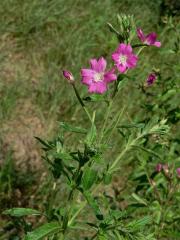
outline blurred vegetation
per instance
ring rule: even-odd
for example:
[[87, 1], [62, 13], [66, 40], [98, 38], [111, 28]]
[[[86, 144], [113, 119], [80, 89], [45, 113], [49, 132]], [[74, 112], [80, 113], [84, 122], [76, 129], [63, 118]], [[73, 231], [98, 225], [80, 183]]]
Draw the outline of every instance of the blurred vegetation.
[[[0, 2], [0, 119], [1, 123], [0, 134], [1, 143], [0, 162], [0, 206], [2, 210], [14, 206], [38, 206], [44, 199], [45, 194], [52, 188], [48, 181], [43, 179], [46, 172], [42, 166], [42, 161], [38, 160], [39, 168], [43, 169], [39, 177], [33, 162], [33, 156], [28, 157], [28, 162], [32, 161], [32, 165], [28, 171], [24, 171], [23, 167], [17, 168], [18, 159], [14, 155], [14, 149], [12, 149], [12, 143], [16, 142], [16, 130], [20, 131], [22, 118], [29, 127], [33, 120], [27, 122], [26, 118], [31, 117], [38, 118], [43, 127], [39, 132], [35, 126], [32, 134], [36, 136], [40, 134], [48, 138], [55, 135], [58, 129], [57, 121], [80, 122], [86, 125], [86, 119], [79, 111], [79, 107], [69, 86], [64, 80], [61, 74], [62, 69], [69, 69], [76, 76], [76, 81], [80, 81], [80, 68], [88, 66], [89, 58], [104, 56], [110, 60], [110, 53], [117, 47], [117, 39], [110, 33], [106, 23], [110, 22], [116, 25], [116, 15], [120, 13], [133, 14], [136, 21], [136, 25], [142, 28], [146, 34], [153, 31], [158, 32], [158, 38], [162, 43], [162, 48], [158, 50], [153, 48], [143, 51], [137, 70], [132, 71], [132, 81], [126, 88], [117, 106], [114, 106], [114, 111], [125, 103], [128, 109], [123, 119], [125, 123], [128, 118], [131, 122], [146, 121], [156, 114], [161, 118], [167, 118], [169, 123], [172, 128], [170, 142], [175, 141], [178, 146], [180, 133], [178, 124], [180, 113], [180, 105], [178, 92], [180, 80], [179, 49], [179, 32], [180, 28], [179, 15], [180, 6], [177, 1], [155, 0], [121, 0], [88, 1], [84, 0], [6, 0]], [[158, 82], [144, 93], [142, 86], [153, 67], [159, 74]], [[5, 235], [3, 228], [11, 229], [11, 224], [3, 217], [0, 226], [0, 239], [18, 239], [13, 231]], [[79, 85], [85, 97], [87, 94], [87, 88]], [[73, 137], [71, 141], [72, 146], [76, 144]], [[138, 68], [144, 69], [140, 75]], [[101, 115], [97, 105], [99, 120]], [[37, 186], [35, 184], [39, 181], [43, 182]], [[24, 159], [25, 165], [29, 164]], [[27, 134], [27, 138], [33, 137]]]

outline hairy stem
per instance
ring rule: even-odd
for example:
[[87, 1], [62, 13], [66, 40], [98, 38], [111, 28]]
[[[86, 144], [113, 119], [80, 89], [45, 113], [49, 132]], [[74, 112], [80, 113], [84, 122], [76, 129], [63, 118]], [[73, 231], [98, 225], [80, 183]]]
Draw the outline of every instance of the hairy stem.
[[87, 115], [90, 121], [92, 122], [92, 120], [91, 116], [86, 107], [83, 101], [80, 96], [78, 91], [75, 85], [76, 84], [72, 84], [75, 94], [80, 104]]

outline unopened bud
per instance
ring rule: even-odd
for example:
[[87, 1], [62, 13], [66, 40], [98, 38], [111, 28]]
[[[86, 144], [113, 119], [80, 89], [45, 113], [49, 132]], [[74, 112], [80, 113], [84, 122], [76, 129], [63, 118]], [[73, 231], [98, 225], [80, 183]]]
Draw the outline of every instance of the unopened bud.
[[150, 182], [153, 187], [157, 186], [156, 185], [156, 182], [154, 180], [150, 179]]
[[177, 175], [177, 177], [180, 178], [180, 168], [178, 168], [176, 169]]
[[157, 78], [157, 75], [154, 73], [150, 73], [146, 81], [146, 84], [149, 86], [153, 85], [153, 84]]
[[164, 164], [163, 167], [164, 174], [167, 175], [169, 174], [169, 168], [167, 164]]
[[63, 70], [63, 75], [68, 81], [68, 82], [72, 84], [73, 82], [74, 84], [74, 77], [71, 72], [67, 71], [68, 70]]
[[161, 172], [161, 171], [163, 167], [163, 165], [159, 163], [159, 164], [156, 165], [156, 172]]

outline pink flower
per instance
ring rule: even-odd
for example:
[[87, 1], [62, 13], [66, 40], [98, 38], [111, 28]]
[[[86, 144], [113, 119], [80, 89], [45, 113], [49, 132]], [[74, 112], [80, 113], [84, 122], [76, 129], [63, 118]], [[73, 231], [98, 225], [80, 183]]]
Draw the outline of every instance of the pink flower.
[[180, 168], [177, 168], [176, 170], [178, 178], [180, 178]]
[[152, 85], [157, 78], [156, 74], [154, 73], [150, 73], [146, 81], [146, 82], [148, 86]]
[[112, 58], [115, 63], [115, 64], [120, 72], [123, 73], [129, 68], [134, 68], [136, 66], [137, 60], [138, 59], [136, 55], [134, 54], [133, 54], [131, 45], [129, 43], [128, 45], [123, 43], [120, 43], [116, 51], [112, 54]]
[[115, 69], [113, 69], [109, 71], [105, 71], [107, 63], [105, 59], [102, 56], [99, 60], [93, 59], [90, 60], [91, 69], [81, 69], [82, 83], [88, 86], [88, 91], [91, 93], [97, 93], [101, 94], [105, 92], [107, 89], [107, 87], [108, 83], [109, 83], [116, 80], [117, 78], [117, 77], [114, 73]]
[[163, 167], [163, 165], [159, 163], [159, 164], [156, 165], [156, 172], [161, 172], [161, 171]]
[[63, 75], [68, 81], [68, 82], [72, 84], [73, 82], [74, 84], [74, 78], [71, 72], [67, 71], [68, 70], [63, 70]]
[[142, 30], [143, 29], [138, 28], [137, 31], [137, 35], [138, 37], [144, 44], [151, 45], [158, 47], [161, 47], [161, 42], [157, 41], [156, 42], [157, 36], [155, 32], [152, 32], [147, 35], [144, 34]]

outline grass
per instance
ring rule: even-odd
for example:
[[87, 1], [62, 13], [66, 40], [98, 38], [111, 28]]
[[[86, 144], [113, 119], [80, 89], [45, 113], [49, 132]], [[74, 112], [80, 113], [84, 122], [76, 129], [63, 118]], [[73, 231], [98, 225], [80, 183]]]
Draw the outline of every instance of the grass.
[[[102, 1], [74, 1], [70, 0], [66, 3], [64, 0], [40, 1], [35, 0], [31, 1], [6, 0], [1, 3], [1, 13], [0, 22], [2, 22], [0, 29], [1, 33], [1, 44], [3, 49], [2, 53], [3, 57], [0, 64], [2, 70], [12, 72], [12, 76], [8, 77], [8, 81], [13, 81], [10, 86], [19, 92], [15, 93], [16, 99], [13, 99], [13, 92], [7, 84], [2, 90], [2, 95], [10, 103], [3, 103], [1, 108], [8, 108], [7, 112], [13, 114], [15, 108], [18, 104], [18, 99], [25, 99], [29, 98], [33, 105], [37, 107], [41, 116], [50, 121], [62, 117], [62, 108], [65, 116], [73, 104], [74, 98], [60, 75], [62, 69], [67, 68], [72, 70], [77, 80], [80, 78], [79, 71], [82, 66], [87, 66], [89, 58], [102, 55], [106, 56], [111, 51], [115, 49], [117, 44], [116, 40], [110, 35], [106, 25], [107, 21], [114, 23], [117, 13], [122, 12], [133, 14], [137, 20], [137, 25], [145, 27], [145, 31], [157, 30], [159, 7], [161, 1], [137, 1], [129, 1], [123, 2], [106, 0], [102, 4]], [[3, 86], [7, 81], [7, 76], [2, 76]], [[18, 88], [14, 83], [18, 82]], [[148, 72], [149, 66], [146, 66]]]
[[[179, 66], [176, 64], [178, 57], [168, 52], [169, 47], [173, 49], [177, 38], [173, 31], [168, 24], [163, 24], [161, 20], [161, 4], [164, 0], [156, 0], [152, 1], [146, 0], [126, 0], [121, 1], [115, 0], [94, 1], [80, 0], [41, 0], [8, 0], [0, 2], [0, 70], [1, 74], [0, 87], [0, 116], [1, 124], [0, 137], [3, 139], [8, 132], [17, 132], [17, 126], [23, 124], [17, 120], [22, 117], [26, 121], [29, 116], [25, 113], [33, 109], [31, 118], [38, 118], [42, 125], [41, 135], [47, 137], [54, 135], [57, 129], [57, 121], [62, 121], [67, 120], [73, 122], [86, 123], [85, 117], [79, 113], [80, 109], [70, 88], [63, 78], [61, 73], [62, 69], [70, 69], [78, 82], [80, 78], [80, 68], [88, 66], [89, 59], [93, 57], [105, 56], [110, 60], [109, 54], [116, 48], [117, 42], [107, 28], [106, 22], [110, 22], [116, 25], [116, 15], [120, 13], [133, 14], [135, 18], [137, 26], [141, 26], [145, 32], [156, 31], [163, 44], [163, 48], [157, 51], [157, 49], [146, 50], [143, 54], [143, 59], [140, 60], [138, 68], [144, 69], [140, 74], [135, 70], [133, 74], [134, 82], [126, 89], [124, 94], [120, 100], [120, 106], [114, 106], [114, 112], [117, 107], [122, 106], [123, 102], [127, 102], [128, 110], [128, 118], [138, 120], [142, 114], [143, 110], [137, 113], [136, 110], [140, 103], [139, 99], [138, 84], [144, 82], [148, 73], [151, 71], [152, 67], [161, 68], [162, 78], [165, 82], [173, 76], [174, 82], [178, 82], [178, 77]], [[0, 169], [1, 176], [7, 171], [7, 176], [11, 176], [12, 169], [10, 165], [17, 161], [12, 153], [11, 161], [7, 160], [7, 165], [3, 163]], [[178, 101], [177, 96], [170, 102], [169, 111], [178, 106]], [[150, 105], [154, 105], [158, 98], [160, 102], [159, 90], [153, 89], [157, 95], [156, 100], [151, 99]], [[7, 185], [9, 180], [0, 177], [3, 187]], [[9, 149], [13, 148], [12, 141], [5, 141]], [[86, 88], [79, 85], [78, 87], [82, 89], [84, 97], [86, 94]], [[10, 156], [7, 150], [7, 155], [2, 157], [3, 162]], [[39, 168], [41, 169], [40, 153], [39, 155]], [[32, 169], [34, 168], [32, 156], [29, 157], [32, 162]], [[32, 131], [35, 136], [37, 133], [34, 127]], [[166, 114], [162, 111], [162, 117]], [[18, 169], [20, 175], [22, 169]], [[169, 83], [169, 90], [172, 86]], [[141, 96], [141, 101], [145, 97]], [[100, 119], [100, 110], [98, 113]], [[26, 180], [23, 177], [22, 182]]]

